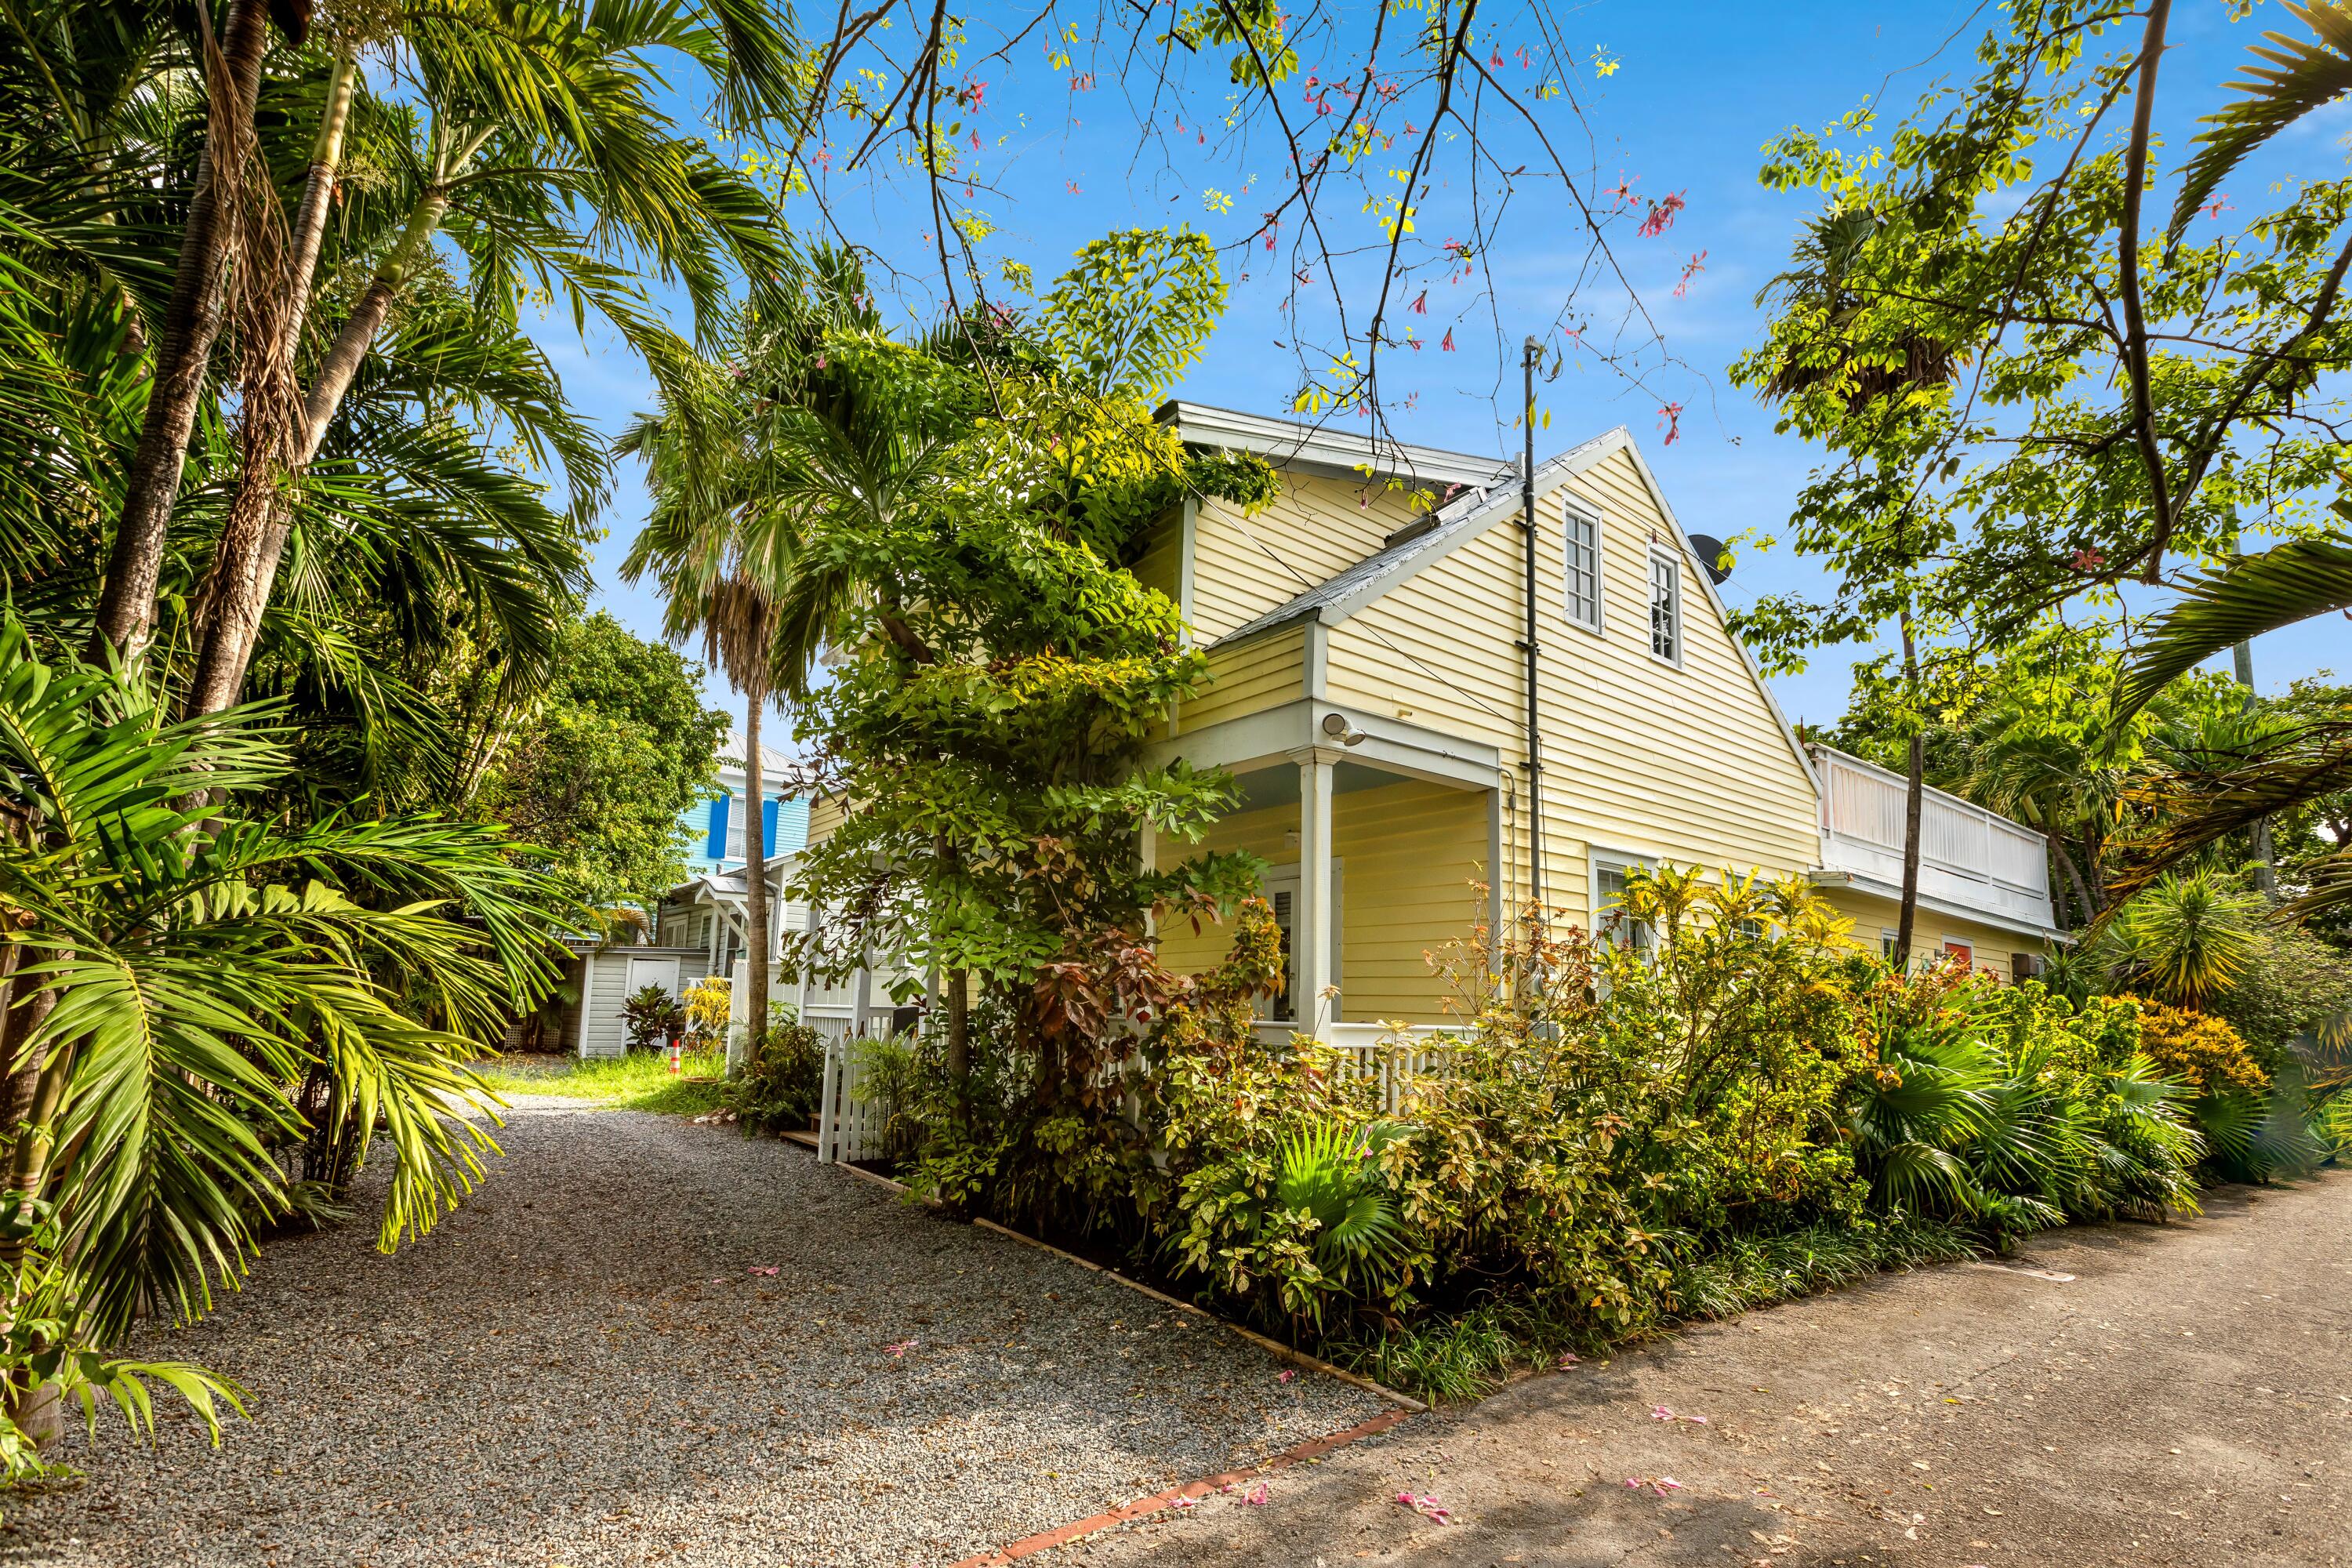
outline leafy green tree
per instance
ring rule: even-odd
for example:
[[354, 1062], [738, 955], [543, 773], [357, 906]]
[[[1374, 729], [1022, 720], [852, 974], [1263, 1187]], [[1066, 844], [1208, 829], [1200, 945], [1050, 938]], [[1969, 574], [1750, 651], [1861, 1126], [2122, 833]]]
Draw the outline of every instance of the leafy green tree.
[[552, 874], [586, 902], [651, 902], [683, 878], [691, 836], [679, 826], [683, 813], [712, 792], [719, 746], [730, 724], [726, 712], [702, 705], [698, 669], [669, 648], [638, 640], [602, 611], [572, 625], [563, 641], [543, 699], [494, 762], [471, 805], [476, 816], [505, 825], [520, 842], [530, 846], [530, 863]]
[[1039, 1061], [1038, 1094], [1048, 1102], [1097, 1092], [1115, 1020], [1152, 995], [1145, 917], [1157, 903], [1228, 898], [1244, 889], [1244, 868], [1215, 856], [1154, 876], [1140, 869], [1140, 833], [1193, 840], [1234, 796], [1223, 776], [1139, 765], [1142, 746], [1160, 715], [1203, 679], [1203, 656], [1186, 647], [1177, 606], [1116, 564], [1126, 543], [1189, 490], [1263, 501], [1271, 479], [1261, 464], [1194, 457], [1150, 416], [1151, 401], [1200, 352], [1223, 299], [1213, 252], [1198, 236], [1139, 230], [1097, 242], [1047, 298], [1034, 324], [997, 311], [974, 316], [914, 347], [869, 332], [831, 337], [806, 405], [780, 426], [803, 562], [862, 585], [844, 626], [834, 680], [808, 699], [799, 732], [820, 758], [820, 779], [847, 807], [843, 826], [806, 855], [795, 887], [815, 905], [845, 914], [799, 944], [802, 963], [841, 971], [871, 950], [941, 978], [946, 1066], [960, 1092], [972, 1067], [974, 992], [1003, 1023], [1001, 1042]]
[[[2028, 0], [1981, 42], [1974, 80], [1928, 93], [1910, 120], [1881, 140], [1871, 110], [1769, 143], [1764, 183], [1821, 195], [1762, 344], [1734, 373], [1780, 403], [1783, 424], [1831, 454], [1801, 500], [1799, 548], [1828, 555], [1849, 587], [1857, 563], [1904, 571], [1909, 614], [1975, 647], [2001, 647], [2059, 605], [2113, 606], [2126, 580], [2189, 590], [2192, 601], [2125, 696], [2126, 715], [2169, 676], [2256, 630], [2218, 584], [2294, 576], [2304, 613], [2326, 601], [2316, 570], [2342, 542], [2326, 498], [2337, 486], [2342, 409], [2335, 374], [2352, 363], [2341, 285], [2352, 258], [2352, 180], [2296, 180], [2232, 228], [2217, 184], [2249, 151], [2352, 80], [2346, 12], [2334, 3], [2294, 8], [2321, 38], [2276, 37], [2270, 64], [2231, 84], [2245, 96], [2207, 121], [2193, 152], [2167, 174], [2154, 132], [2173, 5], [2165, 0], [2137, 9], [2105, 0]], [[1896, 612], [1850, 594], [1829, 606], [1775, 595], [1747, 616], [1766, 645], [1804, 642], [1809, 624], [1859, 630]], [[2242, 524], [2291, 541], [2233, 566]]]

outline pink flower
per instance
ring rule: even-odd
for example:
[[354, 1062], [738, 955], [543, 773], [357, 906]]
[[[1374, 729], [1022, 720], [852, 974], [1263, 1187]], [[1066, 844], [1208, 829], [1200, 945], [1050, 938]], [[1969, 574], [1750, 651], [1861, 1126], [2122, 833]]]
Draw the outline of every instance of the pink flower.
[[1263, 1506], [1267, 1502], [1269, 1495], [1268, 1485], [1261, 1479], [1241, 1500], [1244, 1506]]
[[1675, 216], [1687, 205], [1681, 193], [1673, 193], [1651, 204], [1649, 211], [1637, 231], [1642, 237], [1655, 237], [1672, 226]]
[[916, 1346], [919, 1342], [911, 1338], [885, 1347], [888, 1354], [895, 1358], [902, 1357], [907, 1351]]
[[1298, 1374], [1295, 1370], [1284, 1370], [1277, 1374], [1277, 1380], [1279, 1384], [1286, 1384], [1295, 1381]]

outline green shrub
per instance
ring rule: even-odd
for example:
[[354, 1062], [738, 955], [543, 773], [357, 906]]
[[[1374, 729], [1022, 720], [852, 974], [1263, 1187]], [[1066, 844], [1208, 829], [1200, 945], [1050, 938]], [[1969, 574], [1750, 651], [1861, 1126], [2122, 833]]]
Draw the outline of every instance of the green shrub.
[[1873, 1206], [1881, 1212], [1977, 1225], [1996, 1239], [2075, 1219], [2196, 1211], [2190, 1173], [2204, 1146], [2185, 1110], [2186, 1090], [2160, 1075], [2141, 1051], [2138, 1005], [2128, 999], [2091, 998], [2079, 1007], [2032, 983], [2010, 988], [1948, 966], [1910, 975], [1872, 966], [1877, 975], [1855, 998], [1875, 1061], [1853, 1078], [1846, 1105], [1857, 1167], [1870, 1179]]
[[685, 1009], [662, 985], [648, 983], [624, 1000], [622, 1015], [628, 1049], [635, 1050], [664, 1047], [672, 1034], [683, 1031], [686, 1020]]
[[726, 1101], [745, 1127], [772, 1132], [807, 1130], [820, 1105], [824, 1054], [823, 1042], [814, 1028], [794, 1022], [772, 1024], [762, 1037], [749, 1046], [742, 1076], [728, 1085]]
[[2255, 1058], [2246, 1039], [2226, 1021], [2210, 1014], [2146, 1002], [2140, 1005], [2141, 1048], [2160, 1072], [2199, 1095], [2260, 1094], [2270, 1087], [2272, 1074]]

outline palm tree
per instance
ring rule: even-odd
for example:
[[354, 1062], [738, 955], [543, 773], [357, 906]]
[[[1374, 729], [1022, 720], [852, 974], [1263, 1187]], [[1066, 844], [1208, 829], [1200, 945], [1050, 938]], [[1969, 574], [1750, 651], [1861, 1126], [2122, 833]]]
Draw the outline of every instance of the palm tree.
[[[255, 1256], [257, 1226], [291, 1213], [299, 1200], [276, 1163], [276, 1151], [314, 1134], [348, 1148], [353, 1169], [383, 1129], [395, 1165], [379, 1229], [382, 1246], [424, 1231], [478, 1178], [488, 1092], [463, 1064], [556, 980], [548, 931], [572, 914], [545, 880], [509, 864], [499, 830], [434, 820], [331, 817], [292, 828], [244, 805], [283, 783], [285, 745], [252, 710], [176, 723], [160, 712], [149, 683], [121, 670], [42, 660], [13, 618], [0, 625], [0, 807], [17, 831], [0, 836], [0, 940], [16, 994], [0, 1021], [8, 1058], [32, 1070], [32, 1091], [15, 1127], [8, 1186], [17, 1209], [5, 1247], [20, 1249], [25, 1221], [46, 1212], [85, 1292], [80, 1309], [100, 1342], [117, 1338], [148, 1308], [191, 1319]], [[309, 1116], [295, 1096], [306, 1082], [319, 1085]], [[460, 902], [472, 924], [440, 911]]]
[[[811, 258], [811, 288], [765, 314], [746, 311], [732, 325], [726, 365], [682, 371], [663, 388], [663, 409], [635, 421], [614, 449], [646, 458], [654, 506], [622, 569], [630, 581], [653, 576], [666, 597], [665, 633], [681, 646], [699, 637], [710, 659], [746, 699], [747, 870], [747, 1038], [754, 1049], [766, 1033], [771, 926], [765, 874], [761, 727], [770, 700], [804, 696], [819, 655], [856, 594], [852, 575], [806, 551], [806, 500], [790, 468], [800, 449], [787, 437], [803, 430], [811, 403], [824, 396], [810, 381], [832, 333], [875, 330], [878, 322], [855, 253], [822, 247]], [[730, 1042], [730, 1073], [741, 1071], [742, 1058]]]
[[751, 480], [760, 454], [749, 444], [731, 375], [714, 372], [666, 390], [664, 412], [637, 419], [616, 445], [618, 453], [645, 458], [652, 503], [648, 520], [622, 567], [628, 581], [653, 577], [665, 599], [665, 636], [681, 647], [699, 637], [708, 658], [746, 700], [743, 763], [746, 776], [746, 1041], [730, 1043], [729, 1075], [740, 1076], [747, 1049], [756, 1049], [767, 1032], [771, 942], [764, 826], [762, 717], [778, 683], [778, 604], [783, 582], [776, 559], [750, 536], [745, 519], [759, 504]]
[[531, 288], [566, 294], [577, 317], [593, 308], [667, 380], [694, 356], [654, 315], [624, 263], [642, 258], [683, 284], [700, 322], [714, 322], [730, 273], [747, 277], [761, 294], [796, 267], [783, 226], [755, 184], [719, 162], [699, 135], [682, 134], [656, 103], [657, 56], [681, 54], [751, 110], [772, 114], [785, 108], [763, 69], [789, 40], [728, 8], [730, 28], [688, 0], [618, 9], [583, 4], [520, 10], [483, 0], [457, 0], [410, 16], [403, 40], [416, 67], [418, 102], [369, 105], [399, 168], [402, 180], [388, 200], [371, 199], [373, 272], [317, 363], [307, 391], [292, 395], [290, 366], [314, 302], [311, 280], [353, 90], [347, 44], [329, 74], [303, 200], [282, 265], [245, 349], [245, 465], [203, 597], [207, 617], [189, 702], [194, 712], [216, 711], [237, 700], [288, 533], [287, 490], [308, 469], [394, 310], [415, 290], [445, 234], [464, 263], [467, 289], [488, 314], [508, 316]]

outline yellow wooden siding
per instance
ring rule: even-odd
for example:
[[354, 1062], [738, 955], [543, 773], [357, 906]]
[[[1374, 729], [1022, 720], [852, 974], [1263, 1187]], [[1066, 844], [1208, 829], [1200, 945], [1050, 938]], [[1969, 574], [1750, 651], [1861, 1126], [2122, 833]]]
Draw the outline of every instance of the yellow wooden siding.
[[[1427, 957], [1449, 939], [1466, 934], [1480, 916], [1479, 896], [1474, 887], [1487, 854], [1486, 795], [1417, 781], [1340, 793], [1333, 800], [1334, 846], [1339, 869], [1341, 918], [1340, 1017], [1349, 1021], [1444, 1022], [1443, 987]], [[1299, 853], [1287, 836], [1299, 826], [1297, 806], [1284, 806], [1238, 814], [1218, 822], [1202, 848], [1251, 851], [1276, 867], [1296, 867]], [[1162, 956], [1181, 972], [1201, 973], [1223, 961], [1231, 939], [1225, 928], [1209, 927], [1198, 934], [1181, 926], [1162, 935]]]
[[1192, 731], [1213, 723], [1296, 700], [1304, 696], [1305, 627], [1302, 624], [1209, 655], [1210, 680], [1196, 696], [1179, 705], [1178, 733]]
[[1183, 605], [1188, 620], [1202, 641], [1212, 642], [1381, 550], [1387, 536], [1423, 514], [1407, 493], [1386, 489], [1383, 481], [1336, 479], [1295, 473], [1281, 475], [1283, 492], [1266, 510], [1246, 516], [1230, 502], [1201, 501], [1195, 518], [1193, 602]]
[[811, 802], [806, 844], [813, 848], [828, 839], [844, 820], [845, 811], [840, 797], [830, 793], [819, 795]]
[[1140, 552], [1128, 570], [1142, 585], [1155, 590], [1173, 600], [1181, 600], [1182, 542], [1181, 513], [1180, 509], [1150, 526]]
[[[1966, 942], [1973, 947], [1973, 968], [1991, 973], [2005, 983], [2012, 978], [2014, 953], [2028, 952], [2047, 956], [2051, 949], [2045, 941], [1924, 908], [1916, 911], [1912, 954], [1914, 963], [1932, 963], [1942, 959], [1946, 939]], [[1899, 928], [1899, 905], [1895, 900], [1855, 889], [1835, 888], [1823, 889], [1827, 902], [1855, 923], [1852, 937], [1857, 945], [1874, 952], [1882, 950], [1883, 937]]]
[[[1594, 635], [1567, 622], [1564, 605], [1560, 497], [1542, 501], [1538, 561], [1548, 901], [1590, 918], [1588, 846], [1699, 865], [1784, 873], [1811, 868], [1819, 858], [1813, 787], [1754, 677], [1682, 552], [1683, 657], [1678, 668], [1650, 655], [1647, 568], [1652, 540], [1672, 541], [1672, 525], [1656, 508], [1629, 456], [1619, 452], [1571, 480], [1571, 493], [1602, 522], [1603, 631]], [[1520, 530], [1505, 521], [1329, 628], [1326, 675], [1330, 700], [1494, 744], [1508, 765], [1514, 784], [1507, 815], [1510, 898], [1526, 896], [1522, 552]]]

